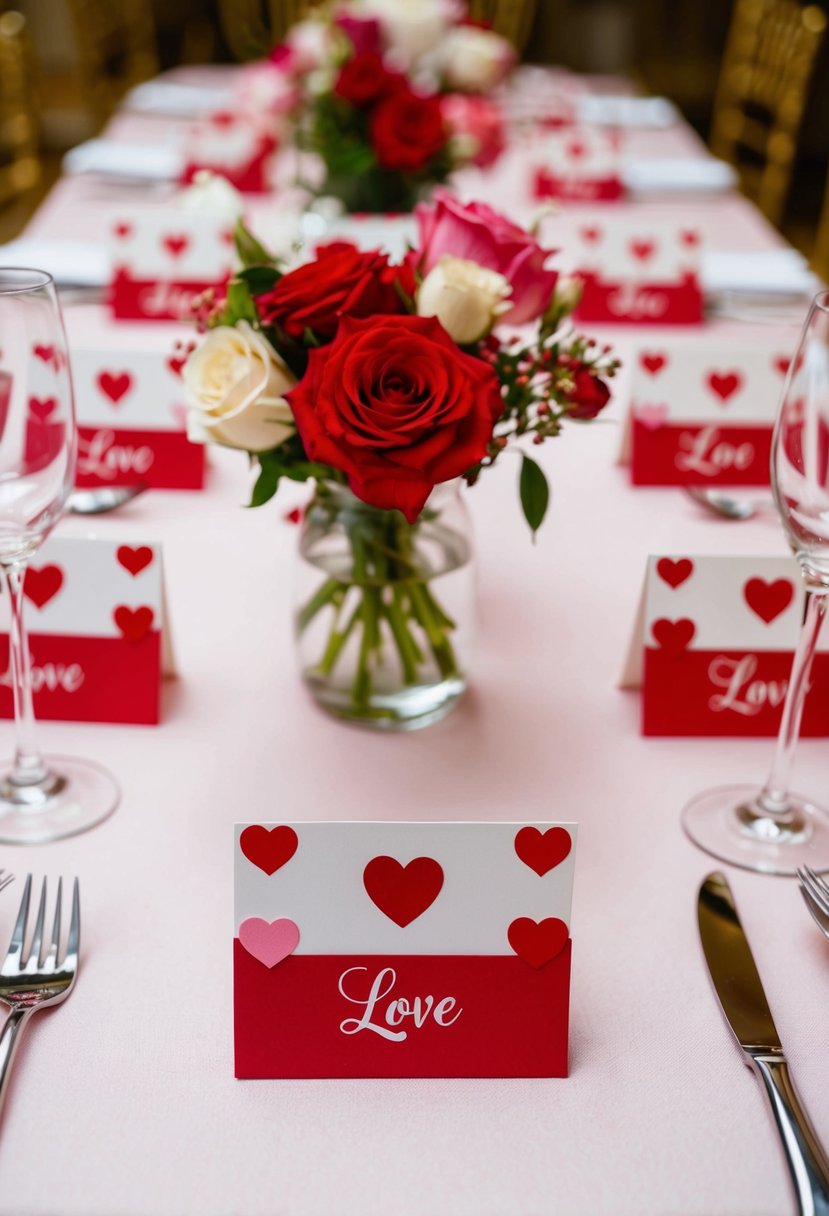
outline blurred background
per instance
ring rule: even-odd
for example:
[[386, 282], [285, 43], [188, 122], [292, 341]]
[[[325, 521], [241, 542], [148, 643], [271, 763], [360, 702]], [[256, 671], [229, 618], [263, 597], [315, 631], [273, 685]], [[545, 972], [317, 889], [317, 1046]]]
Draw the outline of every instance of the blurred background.
[[[473, 14], [512, 38], [525, 61], [561, 65], [578, 72], [626, 77], [640, 93], [666, 96], [675, 102], [715, 153], [739, 166], [744, 190], [826, 278], [829, 268], [829, 205], [826, 186], [829, 161], [829, 39], [825, 35], [829, 0], [802, 6], [798, 0], [472, 0]], [[100, 130], [125, 91], [136, 83], [183, 64], [244, 61], [262, 56], [307, 6], [302, 0], [13, 0], [0, 0], [0, 242], [16, 235], [57, 174], [65, 150]]]

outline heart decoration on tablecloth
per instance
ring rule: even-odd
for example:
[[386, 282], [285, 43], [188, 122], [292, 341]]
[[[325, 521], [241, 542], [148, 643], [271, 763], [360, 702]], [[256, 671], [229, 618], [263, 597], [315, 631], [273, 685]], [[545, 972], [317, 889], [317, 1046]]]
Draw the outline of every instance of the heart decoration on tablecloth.
[[541, 876], [558, 866], [570, 853], [572, 846], [572, 840], [566, 829], [558, 826], [551, 827], [543, 833], [535, 826], [525, 826], [516, 835], [514, 845], [516, 853], [520, 860]]
[[261, 825], [251, 825], [242, 831], [239, 841], [241, 850], [250, 862], [270, 876], [291, 860], [296, 852], [298, 845], [297, 833], [289, 825], [280, 825], [270, 830]]
[[568, 939], [569, 933], [566, 923], [557, 917], [546, 918], [538, 922], [528, 917], [521, 917], [511, 922], [507, 934], [509, 943], [516, 955], [535, 969], [540, 969], [560, 954]]
[[25, 573], [23, 590], [25, 595], [38, 609], [42, 608], [57, 595], [64, 582], [64, 573], [59, 565], [51, 564], [39, 568], [28, 566]]
[[290, 955], [295, 950], [300, 938], [299, 930], [294, 921], [282, 917], [270, 923], [260, 917], [251, 917], [242, 922], [239, 928], [239, 940], [246, 951], [270, 970]]
[[443, 869], [437, 861], [428, 857], [417, 857], [404, 866], [394, 858], [383, 855], [375, 858], [366, 865], [363, 875], [364, 887], [370, 898], [383, 913], [402, 928], [406, 926], [428, 909], [440, 893], [444, 879]]
[[696, 633], [694, 622], [687, 618], [681, 618], [675, 621], [665, 618], [660, 618], [653, 623], [652, 628], [653, 635], [660, 648], [672, 657], [678, 657], [687, 649]]
[[153, 610], [148, 606], [142, 606], [132, 609], [124, 605], [119, 605], [113, 612], [114, 621], [126, 641], [132, 643], [137, 643], [143, 640], [150, 631], [154, 616]]
[[780, 579], [770, 582], [759, 578], [752, 578], [747, 581], [743, 590], [745, 600], [754, 613], [768, 625], [787, 609], [794, 596], [794, 586], [788, 579]]
[[116, 555], [118, 563], [132, 575], [136, 576], [153, 562], [153, 550], [148, 546], [131, 547], [125, 544], [117, 548]]
[[691, 559], [686, 558], [675, 560], [665, 557], [658, 561], [656, 567], [657, 573], [662, 580], [673, 589], [677, 588], [691, 576], [694, 567]]

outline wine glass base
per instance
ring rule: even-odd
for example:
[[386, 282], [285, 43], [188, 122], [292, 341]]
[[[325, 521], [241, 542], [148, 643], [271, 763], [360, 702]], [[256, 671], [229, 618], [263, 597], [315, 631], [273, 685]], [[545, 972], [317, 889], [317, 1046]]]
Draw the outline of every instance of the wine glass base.
[[695, 845], [717, 859], [738, 867], [760, 873], [788, 876], [795, 874], [799, 866], [807, 865], [819, 872], [829, 871], [829, 812], [812, 800], [797, 794], [789, 795], [786, 814], [781, 816], [766, 815], [757, 800], [761, 792], [760, 787], [749, 785], [728, 785], [705, 791], [692, 799], [683, 810], [681, 820], [684, 831]]
[[114, 777], [105, 769], [90, 761], [69, 757], [47, 755], [43, 758], [51, 773], [42, 786], [16, 786], [10, 781], [12, 767], [9, 763], [0, 768], [0, 843], [26, 845], [45, 843], [81, 833], [99, 824], [114, 811], [120, 799], [120, 788]]

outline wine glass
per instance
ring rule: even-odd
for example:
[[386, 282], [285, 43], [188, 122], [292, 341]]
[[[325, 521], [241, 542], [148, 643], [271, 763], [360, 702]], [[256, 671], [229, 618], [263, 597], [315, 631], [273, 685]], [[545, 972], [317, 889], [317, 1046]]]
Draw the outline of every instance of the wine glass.
[[829, 813], [813, 799], [791, 792], [790, 779], [812, 664], [829, 597], [829, 291], [814, 298], [801, 333], [798, 348], [787, 374], [772, 441], [771, 478], [775, 504], [801, 572], [805, 588], [804, 612], [783, 708], [782, 718], [770, 774], [762, 788], [746, 785], [724, 786], [700, 793], [683, 809], [683, 828], [695, 844], [717, 858], [753, 871], [789, 875], [804, 863], [817, 870], [829, 870]]
[[117, 805], [120, 789], [112, 776], [94, 763], [74, 758], [42, 756], [36, 746], [29, 650], [23, 615], [26, 565], [60, 518], [74, 483], [77, 443], [73, 394], [65, 334], [54, 283], [44, 271], [20, 268], [0, 268], [0, 568], [9, 603], [9, 661], [15, 713], [16, 748], [13, 760], [0, 768], [0, 843], [36, 844], [85, 831], [109, 815]]

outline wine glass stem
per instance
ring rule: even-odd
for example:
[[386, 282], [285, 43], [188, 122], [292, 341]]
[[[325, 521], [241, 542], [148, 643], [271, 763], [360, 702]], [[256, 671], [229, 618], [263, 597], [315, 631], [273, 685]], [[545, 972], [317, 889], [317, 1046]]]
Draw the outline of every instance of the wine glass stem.
[[10, 653], [16, 734], [16, 747], [13, 768], [10, 779], [13, 785], [30, 786], [42, 784], [48, 776], [48, 770], [35, 743], [35, 718], [33, 706], [30, 655], [24, 617], [24, 599], [23, 592], [25, 565], [21, 563], [4, 567], [5, 581], [9, 596], [11, 621], [10, 638]]
[[791, 772], [799, 734], [804, 703], [809, 684], [809, 675], [827, 605], [827, 594], [807, 588], [803, 619], [793, 660], [773, 762], [769, 776], [758, 798], [761, 809], [771, 815], [784, 815], [788, 808]]

